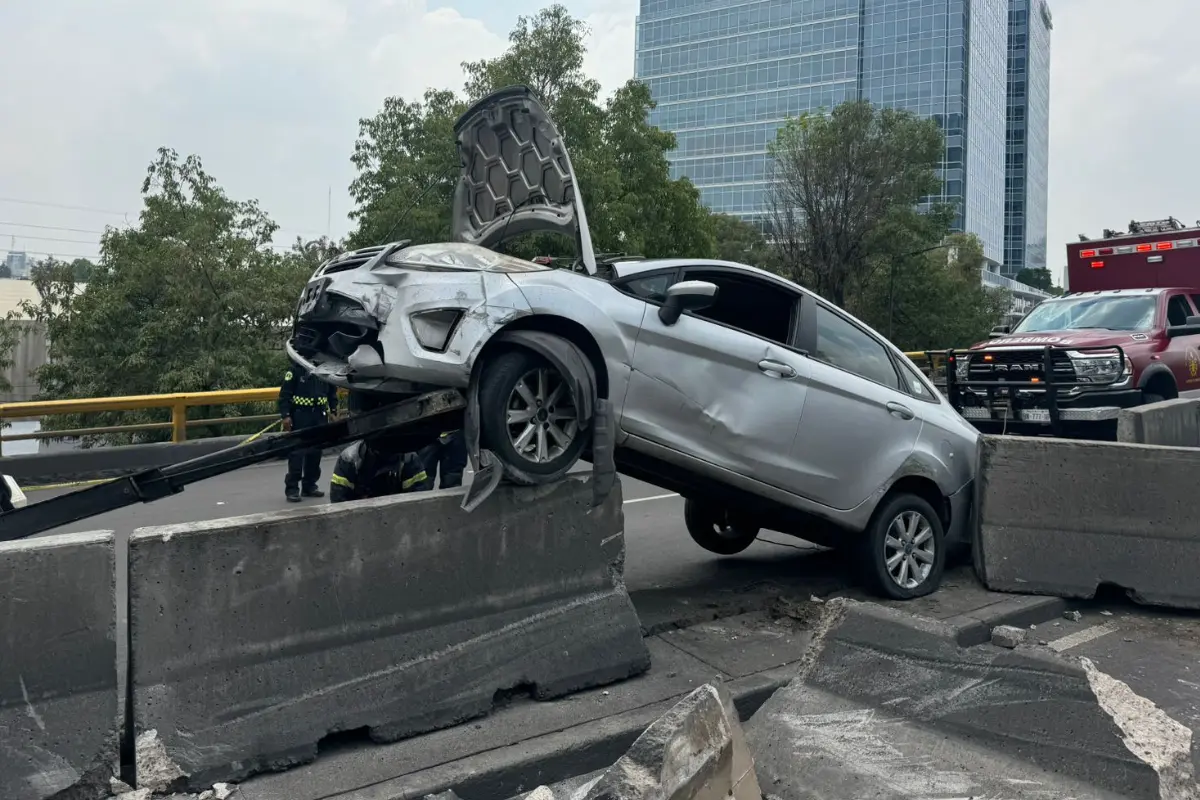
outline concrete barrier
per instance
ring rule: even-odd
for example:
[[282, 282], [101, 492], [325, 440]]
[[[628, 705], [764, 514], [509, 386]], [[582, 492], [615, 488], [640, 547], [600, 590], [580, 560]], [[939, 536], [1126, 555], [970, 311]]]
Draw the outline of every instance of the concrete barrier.
[[109, 779], [119, 768], [119, 726], [121, 721], [116, 665], [116, 605], [114, 583], [114, 538], [111, 531], [62, 535], [0, 544], [0, 669], [0, 795], [7, 800], [41, 800], [52, 797], [106, 797]]
[[[815, 629], [809, 653], [796, 678], [767, 701], [746, 725], [747, 738], [761, 784], [780, 799], [833, 800], [842, 798], [1021, 797], [1159, 798], [1161, 765], [1156, 745], [1124, 730], [1105, 707], [1103, 679], [1096, 679], [1088, 665], [1066, 659], [1044, 648], [958, 647], [952, 626], [876, 605], [839, 599], [829, 602]], [[1136, 756], [1124, 741], [1139, 742]], [[1190, 763], [1179, 762], [1179, 771], [1190, 771]]]
[[1118, 441], [1127, 443], [1187, 447], [1200, 447], [1200, 399], [1174, 399], [1120, 411], [1118, 419]]
[[320, 739], [330, 733], [365, 728], [376, 741], [394, 740], [487, 714], [498, 692], [524, 688], [540, 700], [629, 677], [649, 668], [649, 654], [623, 580], [624, 542], [620, 486], [598, 509], [590, 510], [590, 479], [573, 475], [558, 484], [534, 488], [501, 487], [476, 513], [461, 512], [461, 489], [141, 530], [131, 536], [129, 570], [133, 717], [138, 735], [154, 730], [187, 779], [180, 783], [195, 788], [313, 759]]
[[1091, 598], [1103, 583], [1122, 587], [1136, 602], [1184, 608], [1200, 608], [1200, 527], [1197, 523], [1197, 484], [1200, 474], [1200, 449], [1078, 441], [1047, 438], [988, 436], [981, 442], [979, 471], [976, 483], [978, 516], [975, 549], [976, 571], [987, 588], [997, 591]]
[[[737, 713], [727, 692], [719, 686], [707, 684], [692, 692], [646, 730], [635, 742], [627, 753], [586, 788], [575, 793], [584, 800], [761, 800], [762, 796], [751, 755]], [[553, 795], [546, 790], [547, 800], [554, 800]]]

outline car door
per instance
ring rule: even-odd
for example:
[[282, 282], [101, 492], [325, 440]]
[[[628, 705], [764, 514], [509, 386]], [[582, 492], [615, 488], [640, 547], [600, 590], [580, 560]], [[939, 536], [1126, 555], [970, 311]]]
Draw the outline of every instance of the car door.
[[887, 346], [848, 316], [821, 301], [814, 301], [816, 328], [804, 414], [795, 437], [793, 449], [795, 460], [803, 466], [804, 482], [796, 493], [833, 509], [846, 510], [858, 506], [885, 484], [913, 451], [923, 426], [917, 401], [902, 388], [901, 380]]
[[771, 485], [787, 488], [795, 482], [791, 445], [805, 401], [809, 362], [788, 344], [797, 321], [799, 295], [784, 284], [735, 270], [718, 268], [686, 269], [683, 280], [707, 280], [719, 286], [715, 303], [707, 309], [685, 313], [672, 325], [664, 324], [653, 307], [645, 315], [632, 360], [633, 368], [622, 416], [622, 428], [640, 438]]
[[[1162, 356], [1175, 378], [1177, 389], [1181, 397], [1194, 397], [1200, 394], [1200, 335], [1169, 337], [1166, 349]], [[1187, 294], [1173, 293], [1166, 298], [1166, 318], [1168, 327], [1187, 324], [1188, 318], [1198, 314]]]

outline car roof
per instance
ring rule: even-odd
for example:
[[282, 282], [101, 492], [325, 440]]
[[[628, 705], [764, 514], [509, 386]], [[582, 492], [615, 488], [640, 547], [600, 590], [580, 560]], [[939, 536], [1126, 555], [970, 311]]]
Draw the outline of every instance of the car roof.
[[1047, 301], [1051, 301], [1063, 299], [1073, 299], [1083, 297], [1112, 296], [1159, 295], [1167, 291], [1176, 291], [1175, 287], [1149, 287], [1141, 288], [1113, 289], [1082, 291], [1067, 293], [1058, 297], [1048, 298]]
[[763, 269], [743, 263], [713, 259], [679, 258], [661, 258], [663, 259], [614, 260], [612, 263], [619, 276], [623, 278], [655, 270], [694, 267], [713, 267], [737, 270], [783, 284], [797, 291], [817, 297], [814, 293], [795, 283]]

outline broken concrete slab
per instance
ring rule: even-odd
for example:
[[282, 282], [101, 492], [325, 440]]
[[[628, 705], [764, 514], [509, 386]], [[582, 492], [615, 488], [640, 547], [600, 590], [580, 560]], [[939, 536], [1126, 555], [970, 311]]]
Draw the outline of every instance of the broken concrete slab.
[[69, 795], [85, 800], [107, 796], [109, 778], [117, 771], [120, 714], [116, 664], [116, 612], [113, 532], [99, 531], [0, 543], [0, 592], [9, 611], [0, 615], [0, 793], [7, 800], [36, 800]]
[[1193, 566], [1200, 562], [1200, 530], [1195, 523], [1193, 475], [1200, 471], [1200, 449], [1066, 440], [1041, 437], [984, 436], [981, 445], [976, 494], [979, 521], [974, 552], [978, 576], [990, 590], [1091, 599], [1103, 583], [1124, 588], [1135, 602], [1200, 610], [1200, 572]]
[[815, 628], [812, 646], [795, 679], [771, 698], [747, 725], [747, 735], [764, 787], [781, 798], [925, 797], [944, 792], [949, 796], [1009, 796], [1014, 779], [1033, 781], [1025, 797], [1159, 798], [1160, 779], [1154, 768], [1124, 745], [1122, 730], [1101, 704], [1083, 667], [1042, 648], [958, 647], [951, 626], [872, 604], [835, 600]]
[[517, 688], [543, 700], [640, 674], [651, 661], [623, 581], [624, 538], [620, 488], [600, 507], [592, 510], [590, 479], [573, 475], [559, 484], [534, 488], [505, 487], [469, 516], [459, 509], [461, 491], [427, 493], [136, 531], [130, 541], [131, 671], [136, 732], [155, 730], [192, 788], [313, 759], [319, 739], [333, 732], [366, 729], [374, 740], [385, 743], [487, 714], [497, 693]]
[[754, 760], [747, 747], [739, 718], [728, 693], [720, 685], [706, 684], [690, 694], [648, 728], [624, 755], [582, 794], [583, 800], [762, 800], [754, 766]]

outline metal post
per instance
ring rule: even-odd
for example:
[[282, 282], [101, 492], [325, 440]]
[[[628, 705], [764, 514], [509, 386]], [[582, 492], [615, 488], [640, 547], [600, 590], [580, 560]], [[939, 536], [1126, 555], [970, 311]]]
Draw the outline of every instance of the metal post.
[[172, 406], [172, 442], [177, 443], [186, 441], [187, 437], [187, 405], [181, 403]]

